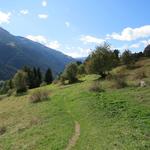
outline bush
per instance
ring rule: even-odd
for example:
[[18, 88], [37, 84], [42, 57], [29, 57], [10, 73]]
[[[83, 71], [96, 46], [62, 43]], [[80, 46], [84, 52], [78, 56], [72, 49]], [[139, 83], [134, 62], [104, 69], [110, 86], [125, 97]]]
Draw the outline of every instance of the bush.
[[114, 79], [114, 75], [113, 75], [109, 73], [106, 77], [106, 80], [110, 80], [109, 81], [113, 79]]
[[135, 72], [133, 76], [133, 79], [141, 79], [146, 78], [146, 74], [144, 70], [139, 70]]
[[61, 74], [60, 81], [60, 85], [65, 85], [66, 78], [62, 75]]
[[30, 102], [35, 103], [41, 102], [47, 100], [49, 97], [49, 92], [46, 90], [37, 90], [33, 92], [29, 98]]
[[66, 79], [69, 81], [69, 85], [70, 84], [74, 83], [78, 81], [77, 77], [78, 67], [76, 63], [72, 63], [68, 64], [64, 71], [63, 75], [65, 78]]
[[28, 90], [27, 85], [27, 74], [23, 71], [19, 70], [15, 75], [13, 79], [14, 84], [16, 91], [17, 94], [27, 92], [27, 88]]
[[7, 93], [10, 88], [9, 84], [9, 80], [8, 80], [4, 82], [1, 82], [0, 93], [1, 94], [7, 94]]
[[89, 91], [94, 92], [103, 92], [105, 90], [103, 90], [101, 85], [99, 81], [94, 81], [89, 88]]
[[78, 66], [78, 74], [81, 75], [86, 73], [85, 70], [85, 68], [83, 64], [82, 64]]
[[121, 58], [122, 61], [124, 65], [126, 65], [128, 67], [132, 66], [133, 63], [134, 65], [134, 61], [133, 56], [130, 50], [125, 50], [122, 55]]
[[40, 85], [40, 87], [46, 86], [48, 84], [46, 82], [42, 82]]
[[14, 90], [13, 89], [9, 89], [7, 93], [7, 96], [11, 96], [14, 92]]
[[52, 83], [54, 84], [58, 84], [59, 82], [58, 78], [57, 80], [56, 78], [55, 81], [54, 79]]
[[115, 78], [113, 82], [112, 87], [113, 88], [119, 89], [127, 87], [127, 83], [126, 83], [124, 78]]
[[6, 127], [5, 126], [1, 126], [0, 129], [0, 135], [3, 135], [6, 131]]

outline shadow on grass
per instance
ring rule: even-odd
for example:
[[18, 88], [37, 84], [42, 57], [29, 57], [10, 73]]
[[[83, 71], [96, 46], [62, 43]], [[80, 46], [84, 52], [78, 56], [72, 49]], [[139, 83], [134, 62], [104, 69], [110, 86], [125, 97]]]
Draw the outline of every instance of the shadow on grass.
[[28, 92], [25, 92], [21, 93], [15, 93], [16, 98], [17, 97], [19, 97], [23, 96], [28, 95]]

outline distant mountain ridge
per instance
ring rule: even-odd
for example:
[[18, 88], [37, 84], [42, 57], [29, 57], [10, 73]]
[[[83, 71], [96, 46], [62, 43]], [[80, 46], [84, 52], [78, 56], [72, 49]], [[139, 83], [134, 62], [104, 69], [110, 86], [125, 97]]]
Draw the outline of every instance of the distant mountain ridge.
[[78, 61], [84, 62], [85, 61], [87, 57], [79, 57], [75, 59]]
[[64, 70], [65, 65], [71, 62], [75, 61], [76, 60], [56, 50], [47, 47], [39, 43], [35, 42], [23, 37], [17, 36], [15, 36], [11, 34], [7, 31], [0, 27], [0, 80], [4, 80], [8, 79], [13, 76], [16, 71], [26, 65], [32, 67], [40, 67], [42, 71], [44, 71], [49, 67], [51, 68], [54, 75], [58, 74], [59, 73]]

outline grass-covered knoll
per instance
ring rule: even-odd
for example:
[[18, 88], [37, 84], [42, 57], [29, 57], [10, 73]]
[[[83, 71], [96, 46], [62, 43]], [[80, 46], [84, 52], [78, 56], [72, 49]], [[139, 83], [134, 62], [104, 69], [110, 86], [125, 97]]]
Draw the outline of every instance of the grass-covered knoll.
[[[98, 77], [97, 75], [89, 75], [81, 78], [81, 83], [62, 86], [54, 85], [43, 87], [41, 88], [49, 91], [50, 95], [49, 99], [39, 103], [29, 103], [29, 96], [33, 91], [28, 91], [28, 95], [18, 96], [2, 97], [0, 101], [0, 127], [6, 127], [6, 132], [0, 135], [0, 149], [9, 150], [18, 150], [23, 149], [28, 150], [32, 149], [41, 150], [62, 150], [66, 148], [68, 143], [74, 132], [75, 120], [80, 124], [80, 136], [76, 144], [72, 149], [75, 150], [104, 150], [109, 149], [120, 150], [146, 150], [150, 149], [150, 87], [148, 86], [143, 88], [135, 86], [132, 86], [132, 82], [137, 83], [139, 79], [133, 81], [132, 76], [138, 69], [144, 69], [146, 72], [145, 82], [150, 80], [149, 72], [150, 64], [150, 60], [144, 60], [138, 63], [142, 64], [142, 67], [136, 67], [131, 71], [125, 68], [123, 72], [126, 76], [126, 80], [131, 84], [127, 87], [119, 90], [110, 88], [111, 80], [105, 81], [106, 80], [100, 81], [101, 85], [104, 90], [103, 92], [92, 92], [88, 90], [91, 85]], [[117, 69], [113, 70], [114, 74], [116, 73]]]

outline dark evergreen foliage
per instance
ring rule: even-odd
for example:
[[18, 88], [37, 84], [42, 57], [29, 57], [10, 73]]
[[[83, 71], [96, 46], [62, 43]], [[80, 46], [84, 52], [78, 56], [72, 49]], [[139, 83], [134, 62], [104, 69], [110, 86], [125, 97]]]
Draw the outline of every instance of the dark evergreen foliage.
[[144, 50], [144, 54], [146, 57], [150, 57], [150, 43]]
[[40, 68], [35, 68], [35, 67], [32, 69], [26, 66], [24, 67], [23, 68], [23, 72], [24, 70], [27, 74], [27, 81], [29, 89], [30, 89], [34, 88], [39, 87], [42, 82], [42, 74]]
[[50, 68], [48, 68], [45, 74], [45, 76], [44, 80], [47, 84], [51, 84], [53, 80], [52, 72]]

